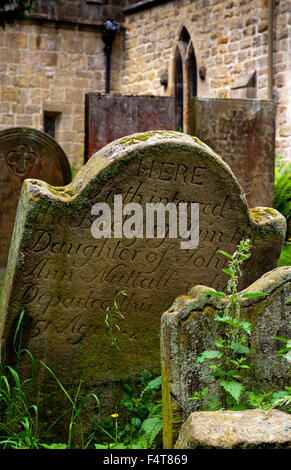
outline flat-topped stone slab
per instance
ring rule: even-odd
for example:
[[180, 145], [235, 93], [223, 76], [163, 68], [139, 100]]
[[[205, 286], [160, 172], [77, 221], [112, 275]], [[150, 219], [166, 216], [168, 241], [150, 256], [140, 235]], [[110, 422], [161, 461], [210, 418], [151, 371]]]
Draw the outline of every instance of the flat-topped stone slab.
[[228, 163], [243, 189], [250, 207], [263, 206], [273, 207], [274, 201], [274, 174], [275, 152], [275, 132], [276, 102], [271, 100], [220, 98], [210, 98], [194, 97], [192, 101], [191, 111], [192, 125], [191, 132], [212, 148]]
[[85, 164], [94, 153], [113, 141], [126, 135], [148, 131], [157, 129], [170, 130], [175, 128], [175, 105], [174, 98], [167, 96], [135, 95], [105, 94], [91, 92], [85, 95]]
[[207, 449], [291, 449], [291, 432], [290, 415], [278, 410], [273, 410], [268, 413], [260, 409], [251, 409], [253, 410], [235, 411], [229, 411], [197, 412], [191, 413], [186, 421], [183, 425], [176, 443], [174, 449], [196, 449], [200, 448]]
[[[19, 314], [25, 309], [23, 346], [32, 351], [34, 357], [44, 361], [71, 390], [75, 388], [94, 339], [99, 338], [89, 364], [83, 384], [84, 392], [95, 390], [104, 408], [110, 408], [112, 395], [110, 391], [114, 380], [110, 341], [105, 323], [107, 309], [117, 291], [125, 291], [127, 295], [118, 298], [124, 319], [119, 321], [120, 331], [115, 330], [119, 349], [116, 353], [117, 369], [117, 381], [136, 381], [145, 368], [155, 374], [160, 374], [160, 352], [159, 335], [161, 313], [168, 309], [177, 296], [187, 294], [190, 288], [198, 283], [222, 290], [227, 282], [227, 275], [221, 272], [224, 262], [216, 250], [231, 251], [243, 236], [250, 238], [253, 245], [253, 255], [246, 264], [241, 284], [242, 289], [277, 265], [286, 230], [285, 220], [276, 210], [265, 208], [249, 210], [243, 193], [235, 177], [227, 165], [209, 148], [197, 139], [180, 133], [168, 131], [154, 131], [122, 138], [110, 144], [91, 157], [69, 185], [58, 188], [37, 180], [26, 180], [22, 187], [5, 281], [1, 320], [1, 344], [9, 348]], [[188, 240], [178, 232], [177, 238], [170, 237], [170, 228], [166, 217], [165, 236], [149, 238], [146, 232], [147, 204], [170, 203], [178, 210], [181, 203], [199, 209], [199, 238], [197, 248], [183, 249], [181, 243]], [[48, 416], [61, 405], [60, 391], [41, 368], [39, 379], [49, 404], [47, 408]], [[136, 234], [134, 224], [130, 226], [132, 209], [142, 208], [142, 233]], [[101, 223], [97, 204], [105, 204], [112, 218]], [[105, 237], [97, 238], [94, 229], [104, 230]], [[134, 233], [132, 237], [125, 233], [126, 224]], [[22, 369], [28, 372], [29, 364]]]

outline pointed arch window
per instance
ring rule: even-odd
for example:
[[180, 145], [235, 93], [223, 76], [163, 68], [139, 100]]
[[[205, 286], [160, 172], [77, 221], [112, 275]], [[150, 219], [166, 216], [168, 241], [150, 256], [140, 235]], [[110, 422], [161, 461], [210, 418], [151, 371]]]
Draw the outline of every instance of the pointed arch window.
[[190, 105], [192, 97], [197, 96], [197, 70], [196, 57], [190, 35], [186, 27], [184, 25], [180, 32], [176, 48], [174, 59], [174, 91], [176, 114], [176, 129], [187, 133], [190, 129]]
[[175, 85], [175, 112], [176, 116], [175, 121], [176, 129], [182, 132], [183, 128], [183, 119], [184, 97], [183, 74], [183, 67], [181, 55], [178, 50], [177, 56], [175, 62], [175, 81], [174, 79]]

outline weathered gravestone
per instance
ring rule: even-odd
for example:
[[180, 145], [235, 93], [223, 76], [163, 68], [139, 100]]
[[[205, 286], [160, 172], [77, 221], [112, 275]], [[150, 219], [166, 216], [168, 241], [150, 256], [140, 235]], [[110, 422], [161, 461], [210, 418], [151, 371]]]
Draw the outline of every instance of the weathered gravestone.
[[[205, 387], [209, 389], [209, 394], [219, 398], [223, 404], [221, 388], [211, 374], [208, 361], [195, 365], [195, 361], [201, 352], [208, 350], [215, 349], [214, 340], [222, 336], [221, 323], [213, 320], [216, 314], [224, 310], [227, 300], [202, 293], [210, 289], [202, 285], [198, 285], [191, 289], [188, 296], [179, 296], [170, 308], [162, 315], [161, 324], [161, 358], [163, 393], [163, 402], [164, 444], [165, 448], [173, 448], [181, 426], [192, 412], [198, 410], [202, 405], [202, 401], [189, 401], [196, 391], [200, 391]], [[291, 267], [280, 267], [267, 273], [242, 292], [245, 293], [263, 292], [269, 295], [264, 297], [248, 298], [240, 298], [241, 319], [252, 323], [252, 334], [249, 340], [250, 353], [247, 357], [247, 364], [251, 367], [247, 372], [245, 383], [247, 389], [256, 393], [268, 392], [278, 390], [283, 390], [285, 385], [290, 385], [290, 364], [283, 358], [277, 356], [276, 352], [285, 345], [274, 337], [290, 338], [291, 304], [287, 302], [291, 297]]]
[[62, 186], [68, 184], [71, 180], [71, 175], [69, 163], [65, 154], [56, 141], [46, 134], [35, 129], [22, 127], [17, 127], [5, 129], [0, 131], [0, 163], [1, 167], [0, 186], [0, 268], [6, 267], [10, 243], [13, 230], [18, 201], [22, 185], [25, 178], [36, 178], [56, 186]]
[[[249, 210], [239, 184], [227, 165], [210, 149], [197, 139], [177, 132], [155, 131], [122, 138], [108, 145], [92, 157], [67, 187], [55, 188], [41, 181], [26, 180], [23, 185], [5, 280], [1, 324], [1, 348], [8, 347], [7, 357], [11, 359], [10, 348], [19, 313], [25, 308], [23, 346], [33, 353], [34, 357], [44, 361], [71, 392], [75, 390], [93, 341], [97, 337], [97, 345], [89, 362], [82, 388], [83, 392], [94, 391], [100, 399], [102, 411], [112, 413], [112, 384], [115, 379], [111, 353], [111, 341], [105, 324], [106, 310], [117, 291], [124, 290], [128, 296], [118, 298], [124, 319], [119, 321], [120, 331], [114, 330], [119, 350], [115, 350], [115, 368], [118, 382], [136, 381], [145, 368], [155, 374], [160, 374], [160, 348], [159, 344], [160, 316], [170, 306], [177, 295], [186, 294], [193, 284], [204, 283], [221, 290], [227, 282], [227, 276], [220, 271], [224, 264], [216, 249], [231, 250], [245, 234], [250, 238], [254, 246], [252, 258], [248, 261], [241, 284], [244, 288], [264, 273], [276, 266], [285, 234], [285, 220], [278, 212], [271, 209]], [[166, 224], [164, 238], [146, 238], [147, 203], [172, 203], [174, 207], [187, 202], [199, 204], [200, 239], [196, 249], [183, 249], [180, 244], [187, 238], [171, 238]], [[42, 367], [37, 373], [41, 384], [48, 419], [62, 413], [62, 392]], [[100, 219], [96, 211], [96, 203], [105, 204], [113, 220], [103, 220], [107, 238], [94, 238], [93, 231]], [[143, 237], [124, 235], [138, 206], [143, 210]], [[22, 371], [29, 373], [29, 361]], [[94, 422], [95, 416], [92, 410], [90, 419]]]
[[243, 190], [250, 207], [261, 206], [273, 207], [274, 199], [274, 168], [275, 146], [275, 127], [276, 105], [274, 101], [270, 100], [246, 99], [225, 99], [196, 97], [192, 99], [191, 118], [192, 133], [204, 142], [223, 158], [233, 171]]
[[95, 93], [88, 93], [85, 98], [85, 164], [96, 151], [101, 149], [106, 145], [111, 142], [126, 135], [159, 129], [172, 130], [175, 128], [175, 106], [173, 97], [162, 96], [105, 94]]

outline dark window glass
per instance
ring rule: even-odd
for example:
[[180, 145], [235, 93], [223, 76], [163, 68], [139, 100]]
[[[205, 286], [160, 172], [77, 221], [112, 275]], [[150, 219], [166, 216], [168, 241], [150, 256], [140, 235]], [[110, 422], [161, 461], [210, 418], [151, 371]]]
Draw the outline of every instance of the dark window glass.
[[184, 96], [183, 87], [183, 70], [182, 61], [180, 53], [179, 53], [176, 59], [175, 68], [175, 96], [176, 118], [176, 130], [178, 131], [182, 131], [183, 129], [183, 94]]
[[44, 132], [51, 136], [51, 137], [55, 138], [56, 116], [55, 114], [45, 112], [44, 115]]
[[190, 55], [189, 61], [188, 78], [189, 82], [188, 86], [190, 91], [190, 97], [197, 96], [197, 75], [196, 60], [195, 55], [193, 50], [192, 48]]
[[180, 32], [180, 37], [179, 39], [185, 43], [187, 46], [190, 40], [190, 36], [186, 28], [184, 27], [183, 26], [181, 33]]

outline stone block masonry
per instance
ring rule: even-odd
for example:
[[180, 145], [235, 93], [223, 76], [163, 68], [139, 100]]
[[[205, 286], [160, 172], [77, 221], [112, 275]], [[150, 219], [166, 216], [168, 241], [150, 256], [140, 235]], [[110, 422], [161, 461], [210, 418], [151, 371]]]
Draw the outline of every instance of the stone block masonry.
[[[15, 126], [28, 126], [44, 131], [44, 112], [55, 117], [55, 138], [67, 155], [71, 164], [83, 158], [84, 150], [84, 122], [85, 94], [91, 91], [104, 91], [105, 84], [105, 67], [103, 46], [100, 29], [69, 24], [60, 26], [54, 22], [38, 24], [26, 21], [0, 31], [0, 56], [1, 60], [0, 73], [0, 128]], [[119, 64], [114, 60], [112, 64], [112, 90], [119, 90], [119, 74], [115, 71]], [[117, 38], [114, 45], [115, 56], [118, 56], [119, 43]]]
[[[140, 94], [171, 95], [174, 90], [174, 58], [181, 30], [184, 25], [190, 35], [195, 52], [198, 73], [203, 66], [207, 73], [203, 79], [197, 72], [197, 97], [213, 98], [248, 97], [235, 95], [236, 87], [247, 83], [251, 76], [255, 73], [256, 81], [254, 98], [262, 100], [273, 98], [277, 102], [276, 145], [276, 154], [291, 159], [291, 132], [290, 128], [291, 98], [290, 92], [291, 62], [291, 38], [290, 29], [291, 15], [290, 0], [280, 0], [273, 3], [273, 42], [272, 97], [268, 96], [268, 33], [268, 2], [260, 0], [248, 1], [234, 0], [230, 1], [218, 0], [200, 1], [192, 0], [182, 1], [163, 2], [159, 5], [139, 11], [127, 12], [125, 18], [126, 31], [123, 53], [123, 66], [121, 92], [127, 94]], [[167, 89], [160, 84], [160, 74], [166, 71], [170, 75]]]
[[177, 441], [174, 447], [176, 449], [261, 449], [290, 449], [291, 439], [290, 414], [277, 410], [273, 410], [267, 413], [261, 409], [251, 409], [253, 410], [235, 411], [228, 411], [200, 412], [192, 413], [182, 427]]
[[[17, 125], [31, 126], [43, 131], [43, 112], [50, 113], [55, 117], [55, 137], [72, 163], [84, 156], [84, 95], [90, 92], [105, 92], [105, 60], [101, 29], [107, 17], [113, 18], [120, 22], [122, 31], [115, 36], [111, 58], [111, 93], [121, 93], [125, 95], [137, 95], [172, 96], [174, 92], [174, 60], [183, 26], [189, 33], [194, 49], [197, 65], [197, 96], [208, 98], [250, 97], [243, 95], [237, 97], [236, 93], [245, 93], [247, 89], [236, 88], [247, 84], [252, 76], [255, 81], [251, 97], [263, 100], [272, 98], [268, 95], [269, 68], [268, 21], [268, 2], [264, 0], [209, 0], [205, 1], [187, 0], [141, 2], [148, 5], [143, 10], [130, 8], [131, 2], [124, 2], [127, 6], [122, 15], [122, 3], [114, 0], [99, 2], [88, 2], [76, 0], [67, 0], [63, 2], [38, 0], [39, 11], [29, 19], [0, 32], [0, 128]], [[277, 0], [273, 6], [272, 97], [277, 102], [276, 131], [276, 155], [291, 159], [291, 137], [290, 122], [291, 104], [290, 83], [291, 69], [290, 0]], [[168, 74], [168, 86], [161, 84], [161, 77]]]

